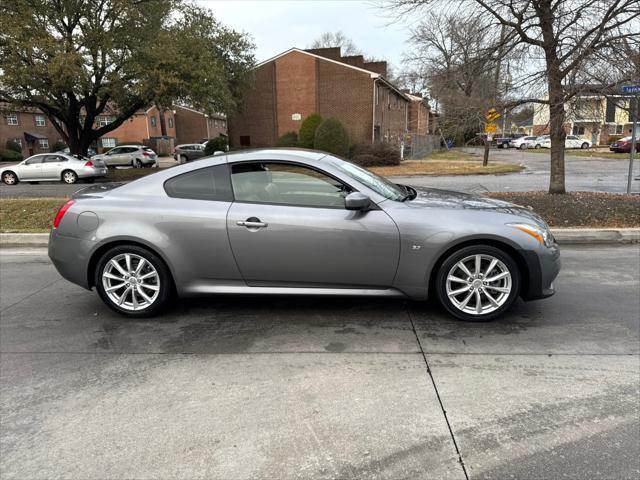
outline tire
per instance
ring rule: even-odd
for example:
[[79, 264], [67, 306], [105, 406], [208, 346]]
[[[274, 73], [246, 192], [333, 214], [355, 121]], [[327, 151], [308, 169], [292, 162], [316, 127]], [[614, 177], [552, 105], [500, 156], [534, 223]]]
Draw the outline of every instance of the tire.
[[585, 150], [583, 149], [587, 149], [589, 148], [589, 144], [587, 142], [584, 142], [583, 144], [582, 142], [581, 149]]
[[64, 170], [61, 175], [61, 179], [64, 183], [69, 184], [74, 184], [78, 181], [78, 177], [76, 173], [74, 171], [70, 170]]
[[133, 167], [136, 168], [142, 168], [143, 166], [141, 160], [137, 159], [133, 162]]
[[[103, 302], [113, 310], [123, 315], [134, 318], [154, 316], [162, 312], [171, 298], [173, 290], [173, 282], [170, 272], [162, 260], [158, 256], [144, 248], [134, 245], [119, 245], [107, 251], [98, 261], [94, 274], [94, 282], [97, 291]], [[144, 261], [141, 272], [135, 273], [143, 259]], [[113, 264], [112, 260], [118, 263], [122, 270], [118, 270]], [[127, 257], [129, 257], [131, 270], [127, 270]], [[122, 286], [108, 292], [107, 288]]]
[[183, 164], [188, 163], [188, 157], [185, 155], [180, 155], [180, 162], [178, 163]]
[[535, 149], [539, 149], [542, 147], [538, 144], [536, 144], [535, 147]]
[[521, 150], [525, 150], [527, 148], [526, 144], [521, 144], [519, 148]]
[[14, 172], [10, 171], [7, 171], [2, 174], [2, 181], [7, 185], [13, 186], [18, 184], [19, 180], [17, 176]]
[[[452, 315], [461, 320], [473, 322], [479, 322], [491, 320], [501, 315], [509, 309], [519, 294], [520, 280], [520, 272], [514, 260], [500, 249], [486, 245], [475, 245], [460, 249], [445, 259], [437, 273], [435, 286], [438, 298], [443, 307]], [[486, 279], [488, 273], [492, 273], [491, 277], [502, 275], [502, 277], [487, 284]], [[475, 268], [476, 256], [480, 256], [480, 276]], [[472, 276], [468, 276], [459, 266], [462, 261]], [[493, 264], [493, 260], [497, 260], [490, 272], [485, 271]], [[480, 297], [480, 313], [478, 313], [477, 302]], [[464, 282], [452, 281], [451, 278], [463, 280]], [[489, 301], [489, 296], [493, 299], [493, 303]], [[467, 282], [470, 277], [473, 282]]]

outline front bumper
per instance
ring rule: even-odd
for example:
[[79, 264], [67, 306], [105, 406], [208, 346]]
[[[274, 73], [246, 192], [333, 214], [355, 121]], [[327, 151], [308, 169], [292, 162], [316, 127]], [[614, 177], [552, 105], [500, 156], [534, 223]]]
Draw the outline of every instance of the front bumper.
[[526, 301], [535, 300], [550, 297], [555, 293], [554, 282], [561, 268], [560, 249], [556, 246], [550, 248], [542, 247], [539, 251], [521, 250], [520, 253], [528, 272], [528, 278], [523, 278], [523, 283], [521, 293], [521, 297]]

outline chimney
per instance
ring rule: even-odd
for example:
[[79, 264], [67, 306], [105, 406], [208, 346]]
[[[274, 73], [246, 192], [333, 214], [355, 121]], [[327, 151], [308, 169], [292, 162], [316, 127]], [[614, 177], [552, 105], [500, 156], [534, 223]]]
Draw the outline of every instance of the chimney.
[[341, 61], [341, 47], [331, 47], [327, 48], [307, 49], [305, 51], [322, 57], [327, 58], [332, 60]]
[[373, 61], [371, 62], [365, 62], [362, 68], [372, 71], [381, 75], [385, 77], [387, 76], [387, 61]]
[[353, 55], [351, 56], [345, 56], [340, 59], [341, 62], [346, 63], [353, 66], [361, 68], [365, 68], [364, 56], [360, 55]]

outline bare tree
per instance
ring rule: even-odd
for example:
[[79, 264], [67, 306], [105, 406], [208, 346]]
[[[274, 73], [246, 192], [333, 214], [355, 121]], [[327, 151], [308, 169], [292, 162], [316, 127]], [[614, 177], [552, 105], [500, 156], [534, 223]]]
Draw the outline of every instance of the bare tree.
[[[566, 104], [582, 90], [581, 81], [584, 77], [585, 67], [597, 58], [600, 53], [611, 49], [613, 45], [626, 40], [633, 42], [640, 36], [640, 2], [636, 0], [462, 0], [455, 3], [458, 9], [466, 7], [480, 8], [478, 14], [505, 28], [505, 41], [511, 41], [527, 49], [528, 63], [521, 69], [517, 84], [521, 93], [528, 91], [535, 94], [528, 96], [522, 94], [519, 103], [531, 102], [548, 105], [551, 142], [551, 167], [549, 193], [566, 193], [564, 159]], [[437, 4], [441, 7], [454, 5], [450, 0], [389, 0], [387, 10], [398, 17], [425, 7], [433, 8]], [[546, 92], [535, 91], [538, 85], [544, 85]]]
[[341, 31], [335, 32], [326, 32], [322, 34], [310, 44], [309, 48], [324, 48], [341, 47], [342, 54], [350, 56], [353, 55], [362, 55], [362, 51], [356, 46], [354, 42]]
[[424, 19], [412, 30], [409, 42], [412, 47], [410, 55], [406, 55], [404, 60], [409, 67], [408, 72], [403, 76], [417, 84], [416, 77], [422, 76], [425, 87], [443, 115], [440, 120], [440, 125], [445, 136], [455, 139], [457, 143], [462, 143], [472, 138], [476, 138], [476, 133], [483, 130], [484, 114], [489, 107], [496, 104], [504, 92], [504, 83], [500, 77], [501, 51], [499, 28], [489, 22], [485, 18], [474, 16], [461, 16], [459, 12], [432, 11], [427, 13]]

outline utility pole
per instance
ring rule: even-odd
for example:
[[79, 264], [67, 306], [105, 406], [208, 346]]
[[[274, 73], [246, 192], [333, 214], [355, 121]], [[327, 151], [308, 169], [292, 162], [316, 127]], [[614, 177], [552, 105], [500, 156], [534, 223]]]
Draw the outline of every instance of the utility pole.
[[635, 102], [635, 106], [631, 109], [632, 117], [632, 136], [630, 153], [629, 162], [629, 167], [626, 193], [629, 194], [631, 193], [631, 188], [633, 172], [633, 164], [636, 151], [636, 138], [637, 122], [638, 118], [639, 98], [637, 93], [634, 98]]

